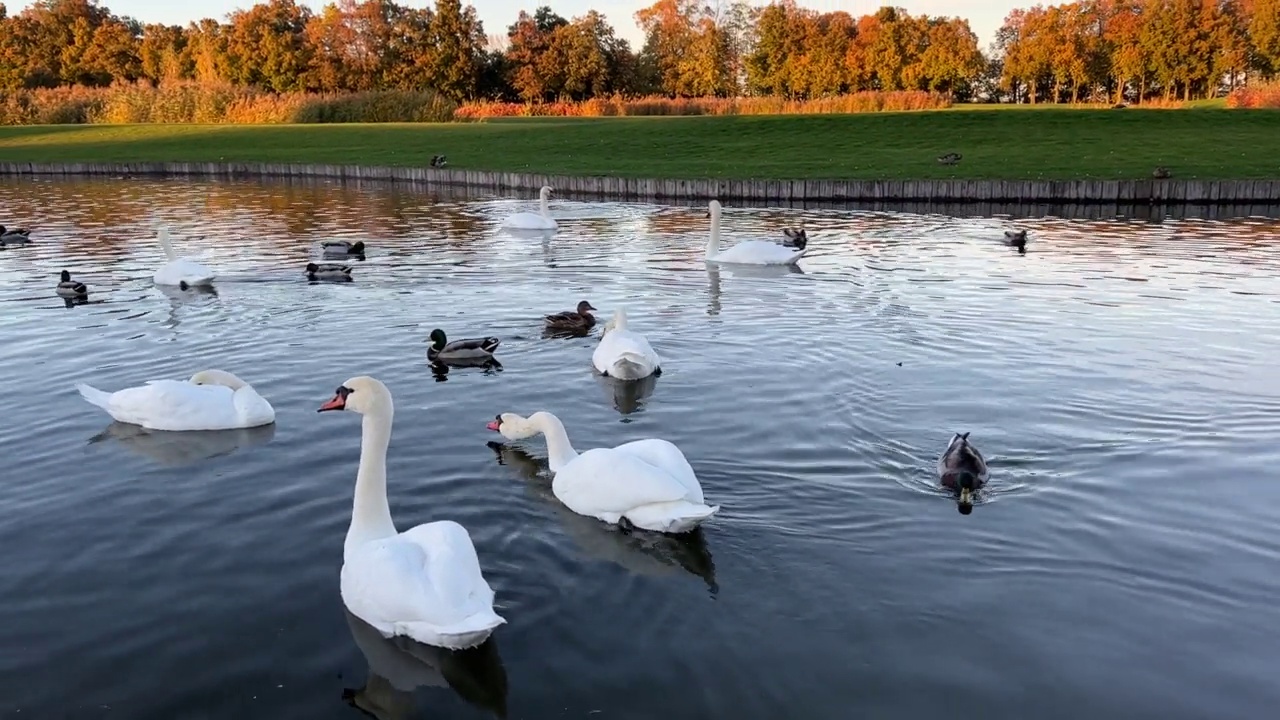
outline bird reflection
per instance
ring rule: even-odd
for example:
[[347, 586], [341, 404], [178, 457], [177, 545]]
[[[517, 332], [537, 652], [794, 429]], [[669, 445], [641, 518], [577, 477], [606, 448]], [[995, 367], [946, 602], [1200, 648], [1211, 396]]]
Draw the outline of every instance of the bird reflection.
[[78, 297], [74, 298], [66, 297], [61, 298], [64, 302], [65, 307], [69, 309], [75, 307], [89, 304], [89, 299], [86, 297]]
[[542, 339], [564, 339], [583, 338], [591, 335], [592, 328], [566, 329], [544, 328], [542, 335]]
[[721, 282], [720, 271], [718, 265], [713, 263], [708, 263], [706, 269], [709, 285], [708, 307], [707, 314], [710, 316], [716, 316], [720, 314], [721, 310]]
[[215, 287], [211, 285], [189, 286], [183, 287], [156, 284], [154, 287], [176, 304], [196, 300], [202, 300], [219, 297]]
[[637, 411], [645, 399], [652, 395], [656, 387], [659, 374], [655, 373], [637, 380], [621, 380], [604, 375], [598, 372], [594, 373], [598, 383], [602, 386], [613, 400], [614, 407], [623, 415], [628, 415]]
[[240, 449], [265, 444], [274, 439], [275, 423], [254, 428], [207, 431], [172, 431], [150, 430], [137, 425], [119, 422], [113, 422], [103, 430], [91, 438], [87, 444], [95, 444], [109, 439], [114, 440], [132, 452], [149, 458], [162, 465], [173, 467], [185, 466], [232, 453]]
[[678, 568], [702, 579], [713, 597], [719, 592], [713, 559], [701, 528], [677, 536], [637, 529], [626, 530], [574, 512], [566, 507], [553, 494], [551, 484], [543, 474], [548, 468], [546, 462], [535, 458], [520, 448], [489, 440], [488, 445], [496, 453], [499, 464], [510, 467], [527, 480], [526, 487], [539, 499], [554, 508], [565, 531], [587, 556], [609, 561], [638, 575], [665, 575]]
[[506, 673], [495, 640], [491, 637], [479, 646], [459, 651], [429, 646], [406, 637], [385, 638], [374, 628], [343, 608], [352, 637], [368, 664], [368, 675], [363, 688], [344, 688], [342, 698], [348, 704], [379, 720], [401, 720], [414, 714], [414, 690], [421, 686], [448, 687], [469, 704], [502, 718], [506, 718], [508, 686]]
[[437, 382], [445, 382], [451, 368], [484, 368], [484, 374], [492, 374], [504, 370], [502, 365], [495, 357], [453, 358], [446, 361], [437, 360], [429, 362], [430, 371]]

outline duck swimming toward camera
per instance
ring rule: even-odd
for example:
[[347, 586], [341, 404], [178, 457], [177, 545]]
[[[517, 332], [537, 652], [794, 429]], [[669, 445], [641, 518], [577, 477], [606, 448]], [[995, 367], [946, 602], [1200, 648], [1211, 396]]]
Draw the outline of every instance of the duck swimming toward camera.
[[988, 467], [981, 453], [968, 440], [969, 432], [955, 434], [938, 462], [938, 470], [941, 486], [959, 492], [959, 511], [964, 515], [972, 512], [974, 493], [986, 484], [989, 474]]
[[433, 329], [429, 336], [432, 343], [427, 352], [428, 359], [433, 362], [438, 361], [447, 362], [453, 360], [466, 360], [491, 358], [501, 342], [497, 337], [488, 337], [461, 339], [450, 342], [442, 329]]
[[1024, 252], [1027, 239], [1027, 229], [1022, 229], [1017, 231], [1009, 230], [1004, 231], [1004, 240], [1008, 245], [1016, 248]]

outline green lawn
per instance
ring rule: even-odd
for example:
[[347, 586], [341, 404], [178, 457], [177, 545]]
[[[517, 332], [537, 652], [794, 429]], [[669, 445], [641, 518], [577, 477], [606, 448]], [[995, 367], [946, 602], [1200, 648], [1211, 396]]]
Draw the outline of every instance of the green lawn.
[[[1032, 112], [946, 111], [825, 116], [677, 117], [575, 119], [546, 118], [448, 124], [233, 126], [153, 125], [0, 127], [0, 161], [65, 162], [188, 161], [288, 162], [375, 165], [426, 165], [431, 154], [446, 153], [453, 168], [573, 174], [679, 178], [1024, 179], [1149, 178], [1155, 166], [1170, 166], [1175, 178], [1280, 178], [1280, 111], [1208, 110], [1094, 110], [1046, 108]], [[955, 167], [940, 166], [934, 158], [950, 151], [964, 154]]]

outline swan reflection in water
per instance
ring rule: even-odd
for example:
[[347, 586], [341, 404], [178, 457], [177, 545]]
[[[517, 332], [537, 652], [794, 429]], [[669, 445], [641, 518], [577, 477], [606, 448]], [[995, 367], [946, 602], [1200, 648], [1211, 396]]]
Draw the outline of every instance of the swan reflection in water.
[[[733, 277], [756, 278], [763, 278], [782, 277], [790, 275], [805, 275], [805, 271], [797, 265], [767, 265], [729, 264], [725, 263], [722, 268]], [[711, 316], [719, 315], [722, 307], [721, 299], [722, 295], [721, 275], [722, 267], [720, 263], [706, 263], [706, 270], [709, 290], [707, 314]]]
[[586, 555], [614, 563], [638, 575], [660, 576], [669, 574], [678, 568], [702, 579], [713, 597], [718, 594], [714, 563], [701, 528], [677, 536], [638, 529], [626, 530], [574, 512], [565, 506], [553, 493], [550, 482], [542, 472], [549, 470], [546, 461], [535, 458], [520, 448], [489, 440], [488, 445], [496, 453], [499, 464], [510, 467], [527, 480], [526, 486], [534, 495], [554, 508], [565, 531]]
[[659, 375], [653, 374], [637, 380], [619, 380], [594, 371], [596, 380], [612, 399], [614, 406], [621, 414], [626, 415], [633, 413], [639, 409], [645, 399], [651, 396], [656, 388]]
[[173, 467], [185, 466], [232, 453], [239, 449], [265, 444], [274, 439], [275, 423], [252, 428], [206, 431], [172, 431], [150, 430], [137, 425], [119, 422], [113, 422], [87, 442], [93, 444], [110, 439], [116, 441], [132, 452], [148, 457], [162, 465]]
[[402, 636], [386, 639], [374, 628], [344, 608], [349, 629], [368, 665], [368, 674], [363, 688], [344, 688], [342, 697], [348, 704], [379, 720], [400, 720], [414, 715], [414, 690], [419, 687], [449, 687], [465, 701], [500, 718], [505, 718], [508, 688], [507, 677], [494, 638], [490, 638], [480, 645], [466, 650], [454, 651], [427, 645]]
[[502, 365], [495, 357], [477, 357], [475, 358], [451, 358], [446, 361], [437, 360], [429, 362], [429, 367], [433, 376], [438, 383], [446, 381], [451, 368], [484, 368], [484, 374], [492, 374], [504, 370]]

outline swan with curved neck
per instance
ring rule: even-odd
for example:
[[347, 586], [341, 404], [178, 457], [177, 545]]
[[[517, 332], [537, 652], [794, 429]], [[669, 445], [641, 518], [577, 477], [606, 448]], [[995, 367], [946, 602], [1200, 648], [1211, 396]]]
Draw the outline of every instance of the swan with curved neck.
[[555, 230], [559, 227], [549, 212], [549, 198], [552, 192], [552, 188], [548, 186], [542, 186], [539, 193], [539, 213], [523, 212], [514, 214], [507, 217], [503, 222], [504, 227], [517, 229], [540, 230]]
[[672, 443], [659, 439], [644, 439], [609, 448], [598, 448], [579, 453], [573, 448], [562, 422], [553, 413], [538, 411], [526, 418], [514, 413], [501, 413], [486, 426], [509, 440], [520, 440], [540, 434], [546, 438], [550, 469], [554, 474], [552, 493], [571, 511], [626, 528], [635, 527], [659, 532], [680, 533], [691, 531], [717, 512], [719, 507], [705, 505], [702, 487], [683, 453]]
[[166, 379], [151, 381], [146, 384], [108, 393], [82, 383], [76, 385], [81, 396], [90, 403], [105, 410], [118, 422], [139, 425], [147, 429], [176, 431], [224, 430], [257, 427], [274, 423], [275, 417], [274, 408], [253, 387], [230, 372], [211, 369], [198, 372], [185, 381]]
[[153, 281], [160, 285], [175, 285], [180, 287], [201, 286], [211, 285], [215, 277], [214, 272], [209, 268], [188, 258], [178, 257], [170, 241], [169, 230], [167, 226], [160, 226], [158, 233], [158, 240], [165, 254], [167, 262], [157, 270], [153, 276]]
[[711, 229], [705, 252], [706, 262], [738, 264], [767, 265], [794, 265], [807, 253], [807, 247], [792, 250], [774, 242], [759, 240], [750, 240], [741, 242], [723, 251], [720, 250], [720, 221], [722, 209], [719, 200], [710, 200], [708, 216], [711, 220]]
[[344, 544], [344, 559], [340, 577], [341, 596], [348, 610], [387, 637], [402, 635], [429, 645], [458, 650], [482, 644], [497, 626], [507, 622], [493, 611], [494, 592], [483, 576], [476, 551], [467, 530], [457, 523], [447, 520], [421, 524], [398, 534], [392, 520], [386, 494], [386, 460], [395, 409], [389, 389], [374, 377], [360, 376], [346, 380], [317, 412], [345, 410], [362, 415], [361, 451], [356, 479], [351, 520]]

